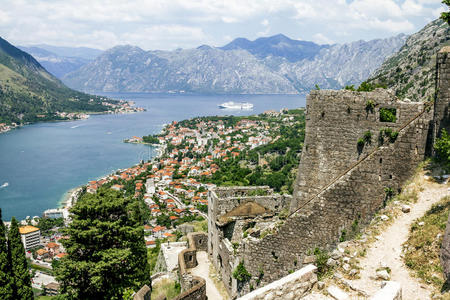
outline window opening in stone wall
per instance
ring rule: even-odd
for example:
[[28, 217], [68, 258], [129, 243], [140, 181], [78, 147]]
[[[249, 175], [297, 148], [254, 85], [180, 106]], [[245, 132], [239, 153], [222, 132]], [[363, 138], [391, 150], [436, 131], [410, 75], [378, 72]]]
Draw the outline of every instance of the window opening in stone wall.
[[389, 178], [392, 179], [393, 177], [392, 173], [391, 175], [390, 173]]
[[381, 175], [379, 175], [379, 181], [381, 181]]
[[380, 164], [382, 164], [382, 158], [380, 158], [379, 161]]
[[379, 114], [380, 116], [380, 122], [390, 122], [395, 123], [396, 121], [396, 111], [398, 111], [394, 108], [380, 108]]
[[418, 147], [416, 145], [415, 150], [415, 155], [418, 155]]
[[324, 118], [325, 114], [325, 112], [322, 112], [321, 114], [321, 118]]
[[271, 252], [271, 253], [274, 259], [277, 260], [278, 259], [278, 255], [277, 257], [274, 251]]

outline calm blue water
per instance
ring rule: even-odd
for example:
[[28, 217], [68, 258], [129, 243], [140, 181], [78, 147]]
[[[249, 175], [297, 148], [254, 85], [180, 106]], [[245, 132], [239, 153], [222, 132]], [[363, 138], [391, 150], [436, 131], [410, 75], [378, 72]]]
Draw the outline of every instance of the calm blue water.
[[[41, 123], [27, 126], [0, 135], [0, 186], [7, 181], [10, 185], [0, 189], [0, 203], [4, 220], [8, 220], [13, 216], [22, 219], [28, 216], [40, 216], [45, 209], [57, 207], [61, 199], [68, 190], [110, 173], [116, 169], [129, 167], [143, 159], [148, 159], [157, 153], [149, 146], [122, 143], [123, 139], [131, 137], [159, 133], [165, 123], [197, 116], [234, 114], [239, 115], [257, 114], [269, 109], [296, 108], [305, 106], [305, 96], [256, 95], [218, 96], [131, 94], [105, 94], [114, 99], [134, 100], [137, 106], [145, 107], [148, 111], [141, 113], [118, 115], [96, 115], [84, 121]], [[225, 111], [218, 108], [219, 104], [228, 101], [248, 101], [254, 104], [253, 111]]]

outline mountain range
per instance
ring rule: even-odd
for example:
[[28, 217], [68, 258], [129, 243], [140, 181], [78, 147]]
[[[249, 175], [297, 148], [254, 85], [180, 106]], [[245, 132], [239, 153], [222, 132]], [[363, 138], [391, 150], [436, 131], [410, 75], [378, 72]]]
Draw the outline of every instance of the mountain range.
[[239, 38], [220, 48], [204, 45], [194, 49], [167, 51], [147, 51], [135, 46], [118, 46], [105, 51], [94, 60], [75, 71], [65, 75], [62, 79], [68, 86], [80, 90], [92, 92], [177, 92], [210, 93], [262, 94], [295, 94], [309, 91], [317, 84], [322, 88], [340, 88], [348, 84], [359, 84], [381, 65], [386, 58], [396, 52], [405, 43], [406, 35], [402, 34], [391, 38], [332, 45], [319, 45], [312, 42], [293, 40], [280, 34], [275, 36], [251, 41]]
[[49, 73], [29, 54], [17, 48], [0, 37], [0, 123], [13, 123], [22, 124], [28, 122], [47, 120], [62, 119], [56, 112], [102, 112], [108, 110], [107, 106], [102, 105], [102, 101], [110, 101], [100, 97], [90, 95], [70, 89], [66, 86], [58, 79]]

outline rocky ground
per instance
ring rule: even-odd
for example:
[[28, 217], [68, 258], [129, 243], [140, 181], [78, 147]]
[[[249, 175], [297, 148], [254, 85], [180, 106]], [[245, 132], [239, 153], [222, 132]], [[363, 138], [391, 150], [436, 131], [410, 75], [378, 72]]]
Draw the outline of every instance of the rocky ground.
[[431, 286], [421, 281], [404, 265], [404, 243], [407, 241], [411, 226], [416, 219], [421, 217], [436, 203], [445, 196], [450, 194], [448, 182], [438, 183], [421, 171], [404, 190], [402, 194], [395, 198], [374, 219], [364, 232], [353, 240], [341, 243], [330, 255], [327, 264], [334, 267], [334, 273], [318, 284], [316, 290], [305, 299], [367, 299], [378, 291], [384, 282], [389, 280], [399, 282], [402, 288], [403, 299], [409, 300], [439, 298], [439, 292]]

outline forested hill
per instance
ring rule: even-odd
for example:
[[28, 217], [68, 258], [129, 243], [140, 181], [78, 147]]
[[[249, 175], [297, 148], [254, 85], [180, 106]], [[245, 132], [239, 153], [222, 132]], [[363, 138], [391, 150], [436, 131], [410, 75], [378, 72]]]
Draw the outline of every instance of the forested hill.
[[369, 78], [368, 82], [382, 85], [391, 88], [395, 91], [396, 95], [402, 98], [408, 98], [415, 101], [425, 101], [429, 100], [433, 97], [435, 90], [435, 79], [436, 53], [445, 46], [450, 44], [450, 26], [441, 19], [438, 19], [428, 24], [418, 32], [410, 36], [406, 41], [405, 45], [395, 54], [386, 60], [378, 70]]
[[60, 81], [48, 72], [29, 54], [15, 47], [0, 37], [0, 123], [10, 123], [14, 122], [20, 124], [37, 121], [61, 119], [55, 112], [102, 112], [109, 109], [100, 103], [105, 100], [100, 97], [90, 95], [73, 90], [67, 87]]

